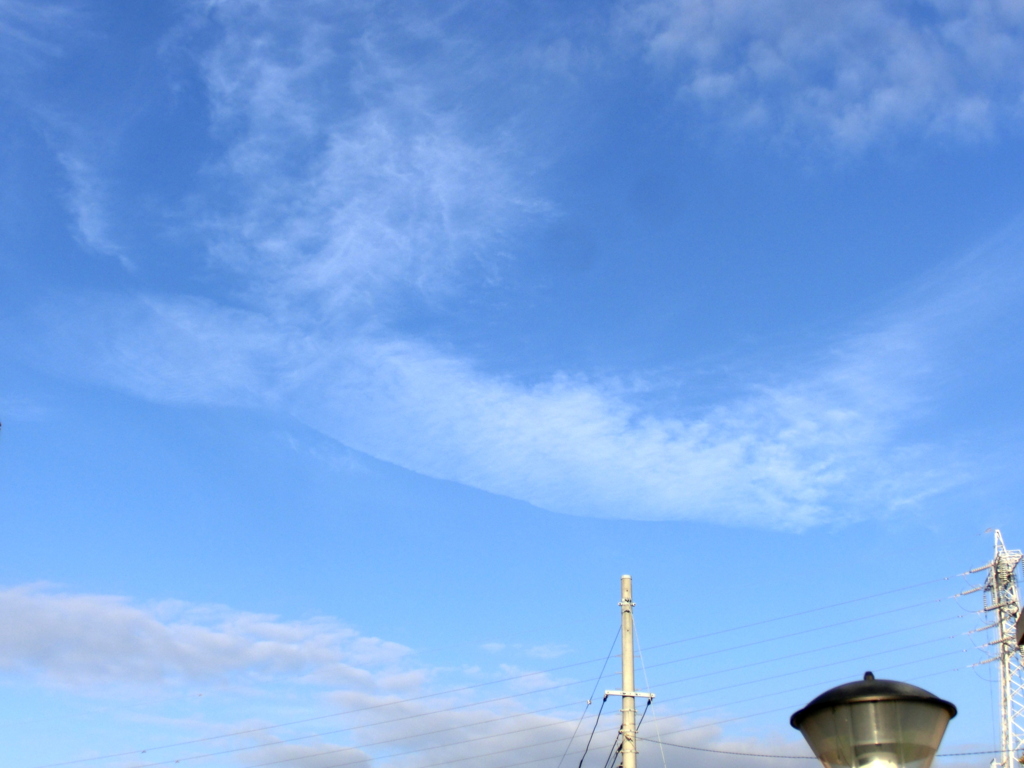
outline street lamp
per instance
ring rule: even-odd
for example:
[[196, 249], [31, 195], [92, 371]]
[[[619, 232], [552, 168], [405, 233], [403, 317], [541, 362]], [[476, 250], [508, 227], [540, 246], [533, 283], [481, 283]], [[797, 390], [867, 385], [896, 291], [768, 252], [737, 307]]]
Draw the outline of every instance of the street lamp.
[[867, 672], [862, 680], [838, 686], [823, 693], [790, 717], [791, 726], [800, 730], [814, 753], [826, 768], [929, 768], [939, 746], [949, 721], [958, 712], [954, 705], [918, 687], [905, 683], [887, 680], [876, 680], [871, 672]]

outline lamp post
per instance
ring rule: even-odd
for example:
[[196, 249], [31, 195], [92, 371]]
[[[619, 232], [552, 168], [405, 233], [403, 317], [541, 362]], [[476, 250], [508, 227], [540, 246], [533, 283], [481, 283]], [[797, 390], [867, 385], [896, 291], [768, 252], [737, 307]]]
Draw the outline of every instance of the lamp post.
[[887, 680], [876, 680], [870, 671], [862, 680], [838, 686], [823, 693], [790, 717], [791, 726], [800, 730], [814, 753], [826, 768], [929, 768], [940, 744], [948, 723], [957, 711], [953, 704], [911, 684]]

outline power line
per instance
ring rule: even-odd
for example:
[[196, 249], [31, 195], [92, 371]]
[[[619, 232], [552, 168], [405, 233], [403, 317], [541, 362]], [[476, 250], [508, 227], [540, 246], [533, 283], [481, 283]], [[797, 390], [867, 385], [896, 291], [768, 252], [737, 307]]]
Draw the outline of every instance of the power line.
[[[280, 739], [269, 744], [258, 744], [212, 752], [189, 755], [174, 759], [138, 764], [133, 768], [152, 768], [156, 766], [170, 765], [271, 747], [311, 738], [310, 735], [288, 739]], [[499, 717], [472, 723], [468, 723], [402, 737], [392, 738], [366, 744], [361, 746], [375, 746], [457, 730], [540, 713], [564, 707], [566, 705], [558, 705], [549, 708]], [[496, 737], [565, 724], [563, 720], [512, 730], [473, 739], [467, 739], [467, 741]], [[257, 765], [273, 765], [312, 756], [320, 756], [348, 750], [353, 747], [344, 747], [320, 753], [266, 763], [262, 763]], [[319, 735], [331, 735], [353, 729], [341, 729], [334, 732], [327, 732]], [[443, 713], [451, 710], [440, 710], [433, 714]], [[393, 720], [386, 723], [397, 722]]]
[[[953, 616], [947, 616], [922, 624], [916, 624], [911, 627], [903, 627], [874, 635], [868, 635], [841, 642], [800, 651], [762, 660], [755, 664], [769, 664], [787, 658], [791, 658], [809, 653], [817, 653], [823, 650], [832, 650], [846, 645], [850, 645], [893, 635], [897, 635], [901, 632], [909, 632], [945, 622], [951, 622], [964, 617], [962, 614]], [[701, 658], [723, 652], [719, 650], [711, 650], [704, 653], [698, 653], [680, 658], [675, 658], [666, 662], [660, 662], [651, 665], [650, 669], [657, 667], [665, 667], [682, 662], [689, 662], [695, 658]], [[722, 650], [732, 650], [749, 647], [758, 643], [746, 643]], [[663, 685], [674, 685], [676, 681], [662, 684]]]
[[[711, 721], [692, 726], [671, 731], [664, 735], [672, 735], [706, 728], [727, 723], [734, 722], [777, 712], [791, 710], [802, 705], [801, 704], [790, 704], [783, 706], [761, 711], [719, 720], [715, 721]], [[962, 670], [958, 667], [911, 678], [909, 680], [917, 680], [941, 674], [946, 674]]]
[[[324, 732], [286, 739], [281, 739], [274, 743], [289, 743], [322, 736], [333, 735], [344, 732], [398, 722], [452, 711], [514, 698], [521, 694], [515, 694], [478, 702], [473, 702], [449, 708], [422, 713], [417, 713], [374, 723], [355, 726]], [[893, 649], [889, 649], [820, 665], [770, 676], [752, 681], [747, 681], [725, 687], [739, 687], [746, 685], [801, 673], [815, 669], [832, 666], [875, 656], [885, 653], [896, 652], [949, 638], [942, 637]], [[232, 748], [210, 753], [202, 753], [186, 756], [178, 759], [146, 763], [139, 767], [163, 765], [253, 750], [267, 746], [258, 744]], [[514, 714], [476, 723], [466, 724], [417, 735], [420, 736], [472, 726], [495, 721], [536, 714], [557, 709], [565, 705], [559, 705], [521, 713]], [[676, 680], [665, 684], [674, 684], [700, 678], [738, 670], [765, 663], [763, 660], [725, 670], [721, 670]], [[704, 691], [664, 700], [671, 701], [687, 698], [704, 693]], [[569, 686], [576, 683], [568, 683], [558, 686], [553, 686], [546, 690]], [[791, 658], [803, 655], [803, 653], [795, 653], [780, 658]], [[387, 740], [383, 742], [375, 742], [374, 746], [385, 742], [394, 740]], [[805, 653], [815, 652], [821, 649], [813, 649]], [[865, 639], [872, 639], [877, 636], [871, 636]], [[716, 689], [721, 690], [722, 686]]]
[[[701, 709], [685, 711], [677, 714], [677, 716], [693, 714], [708, 709], [741, 704], [761, 698], [765, 698], [771, 696], [776, 696], [784, 693], [788, 693], [797, 690], [801, 688], [795, 688], [774, 692], [765, 696], [743, 699], [736, 701]], [[412, 738], [416, 738], [445, 731], [454, 730], [465, 727], [471, 727], [482, 723], [475, 723], [473, 724], [463, 725], [426, 733], [416, 734], [410, 737], [402, 737], [390, 739], [362, 745], [363, 746], [378, 746], [382, 744], [406, 740]], [[297, 758], [292, 758], [285, 760], [277, 761], [274, 763], [264, 763], [250, 768], [258, 768], [258, 766], [264, 766], [277, 764], [283, 762], [289, 762], [293, 760], [302, 759], [306, 757], [316, 757], [343, 751], [346, 751], [352, 747], [347, 747], [314, 754], [312, 755], [307, 755]], [[558, 723], [553, 723], [540, 726], [533, 726], [522, 729], [516, 729], [511, 731], [507, 731], [501, 734], [494, 734], [492, 737], [496, 738], [500, 736], [505, 736], [552, 726]], [[206, 757], [218, 755], [226, 753], [215, 753], [211, 754], [195, 756], [186, 759], [196, 759], [200, 757]], [[900, 666], [904, 666], [908, 663], [916, 663], [914, 662], [907, 662], [907, 663], [896, 665], [891, 665], [887, 667], [882, 667], [882, 669], [892, 669]], [[926, 661], [952, 654], [940, 654], [920, 661]], [[820, 685], [827, 685], [829, 681], [823, 682], [801, 687], [814, 687]], [[147, 764], [148, 766], [168, 764], [172, 762], [179, 762], [177, 761], [167, 761], [163, 763], [155, 763]], [[671, 701], [689, 697], [687, 696], [662, 700], [666, 702]], [[267, 746], [265, 745], [255, 745], [257, 746], [245, 748], [246, 749], [253, 749]], [[440, 746], [452, 746], [465, 742], [454, 742], [456, 743]], [[136, 768], [147, 768], [147, 766], [136, 766]], [[494, 720], [508, 719], [508, 717], [503, 718], [497, 718]], [[240, 751], [242, 750], [229, 750], [229, 752]], [[795, 674], [806, 670], [798, 670]], [[472, 739], [467, 741], [481, 740], [479, 739]], [[681, 731], [674, 731], [670, 733], [677, 733]], [[492, 722], [494, 721], [484, 721], [484, 723]], [[597, 722], [595, 722], [595, 731], [597, 726]], [[729, 720], [719, 722], [731, 722]], [[705, 727], [705, 724], [698, 727]], [[769, 712], [774, 711], [778, 710], [769, 710]], [[484, 739], [489, 737], [480, 737]], [[523, 713], [526, 714], [533, 714], [531, 713]], [[441, 748], [439, 747], [431, 747], [434, 748]]]
[[[293, 742], [383, 725], [424, 717], [448, 713], [458, 710], [516, 698], [525, 694], [513, 694], [487, 700], [467, 703], [453, 707], [418, 713], [397, 718], [344, 728], [331, 731], [278, 740], [271, 745], [259, 744], [213, 752], [195, 754], [173, 759], [139, 764], [134, 768], [149, 768], [153, 766], [167, 765], [259, 749], [278, 744]], [[497, 721], [537, 714], [562, 708], [565, 704], [517, 713], [474, 723], [470, 723], [415, 735], [412, 738], [450, 730], [456, 730]], [[577, 681], [529, 692], [534, 693], [557, 689], [589, 681]], [[404, 740], [410, 736], [373, 743], [376, 745]], [[249, 733], [265, 729], [252, 729]], [[343, 750], [333, 750], [327, 753]], [[104, 758], [90, 758], [96, 760]], [[519, 731], [508, 731], [514, 733]]]
[[[540, 713], [562, 708], [565, 704], [561, 704], [554, 706], [523, 713], [516, 713], [514, 714], [471, 723], [457, 725], [422, 733], [415, 734], [411, 736], [391, 739], [387, 739], [362, 745], [362, 747], [373, 746], [399, 741], [447, 732], [496, 722]], [[163, 761], [147, 763], [136, 767], [137, 768], [149, 768], [156, 766], [174, 764], [206, 758], [213, 757], [272, 746], [311, 738], [314, 736], [304, 736], [290, 739], [281, 739], [275, 742], [271, 745], [261, 744], [235, 748], [212, 753], [206, 753], [188, 756], [176, 759], [171, 759]], [[496, 734], [491, 734], [472, 739], [468, 739], [456, 743], [465, 743], [492, 738], [497, 738], [518, 733], [563, 725], [565, 721], [557, 721], [552, 723], [546, 723]], [[312, 756], [321, 756], [349, 750], [353, 747], [344, 747], [336, 750], [332, 750], [314, 755], [306, 755], [295, 758], [290, 758], [267, 763], [262, 763], [257, 765], [264, 766], [275, 765], [280, 763], [287, 762]], [[583, 720], [585, 715], [585, 711], [581, 716], [573, 733], [569, 741], [569, 747], [574, 738], [578, 729], [579, 725]], [[427, 714], [436, 714], [443, 713], [451, 710], [438, 710], [431, 713], [422, 713], [408, 717], [418, 717]], [[329, 735], [353, 729], [340, 729], [336, 731], [317, 734], [317, 736]], [[595, 731], [600, 718], [600, 711], [595, 722], [594, 730]], [[451, 745], [440, 745], [435, 747], [425, 749], [433, 749]], [[361, 727], [369, 727], [383, 723], [365, 725]], [[611, 655], [610, 650], [608, 656], [605, 661], [606, 664]], [[395, 722], [397, 720], [392, 720], [385, 723]], [[593, 731], [590, 738], [593, 739]], [[604, 703], [602, 700], [602, 711]], [[619, 635], [616, 634], [616, 641]], [[399, 718], [398, 720], [409, 718]], [[592, 692], [591, 697], [595, 694]], [[589, 706], [590, 700], [587, 701]], [[600, 677], [596, 679], [600, 681]]]
[[[607, 700], [607, 696], [604, 696], [596, 718], [595, 719], [595, 723], [583, 752], [578, 768], [582, 768], [583, 763], [591, 745], [605, 704]], [[567, 753], [575, 737], [575, 732], [567, 744], [566, 751]], [[558, 766], [560, 766], [565, 757], [565, 753], [564, 752]]]
[[[435, 745], [405, 751], [385, 756], [385, 759], [435, 750], [449, 748], [483, 740], [506, 737], [522, 733], [556, 726], [565, 725], [565, 721], [558, 721], [509, 731], [466, 739], [446, 744]], [[333, 750], [308, 755], [304, 755], [267, 762], [253, 764], [248, 768], [261, 768], [313, 757], [319, 757], [337, 753], [351, 751], [357, 747], [344, 747]], [[362, 745], [358, 749], [407, 740], [411, 737], [400, 737]], [[564, 736], [558, 738], [521, 747], [510, 748], [511, 750], [562, 742], [569, 738]], [[168, 761], [164, 763], [139, 766], [135, 768], [147, 768], [152, 765], [172, 764], [180, 761]], [[508, 750], [499, 750], [496, 754]], [[346, 766], [351, 763], [341, 763]]]
[[[639, 635], [634, 624], [634, 631], [636, 632], [639, 657], [647, 691], [652, 691], [649, 680], [643, 654], [642, 646], [639, 641]], [[655, 716], [654, 721], [656, 733], [660, 739], [660, 724]], [[664, 749], [660, 748], [663, 764], [663, 768], [667, 768], [667, 761], [664, 753]], [[644, 711], [644, 717], [650, 708], [653, 699], [649, 698]], [[637, 732], [644, 718], [641, 717], [641, 722], [637, 727]]]
[[[533, 726], [526, 728], [509, 731], [499, 734], [493, 734], [489, 736], [455, 742], [444, 745], [439, 745], [432, 747], [409, 751], [386, 757], [392, 757], [446, 747], [452, 747], [464, 743], [481, 740], [488, 738], [495, 738], [512, 735], [528, 731], [536, 730], [546, 727], [551, 727], [559, 723], [551, 723], [538, 726]], [[684, 732], [689, 730], [700, 729], [714, 725], [743, 719], [786, 709], [792, 709], [794, 705], [788, 705], [783, 707], [743, 716], [701, 724], [690, 728], [682, 729], [670, 732], [670, 734]], [[260, 763], [250, 768], [259, 768], [311, 757], [319, 757], [340, 752], [349, 751], [355, 747], [345, 747], [330, 750], [325, 752], [321, 752], [275, 761], [268, 763]], [[457, 726], [436, 731], [418, 734], [408, 737], [401, 737], [389, 739], [362, 745], [363, 747], [370, 746], [377, 746], [387, 743], [392, 743], [396, 741], [404, 741], [412, 738], [416, 738], [448, 730], [456, 730], [462, 727], [469, 727], [477, 724], [470, 724], [466, 726]], [[726, 703], [718, 706], [731, 706], [737, 704], [741, 704], [755, 699], [744, 699], [738, 701]], [[702, 709], [680, 712], [678, 715], [683, 715], [692, 714], [703, 710]], [[777, 695], [799, 689], [800, 688], [774, 692], [768, 695]], [[555, 743], [562, 740], [565, 737], [547, 742], [541, 742], [541, 744]], [[933, 674], [943, 674], [952, 671], [958, 671], [958, 667], [953, 669]], [[890, 669], [899, 666], [905, 666], [906, 664], [892, 665], [882, 669]], [[165, 763], [147, 764], [150, 765], [156, 765], [167, 764], [179, 761], [166, 761]], [[190, 759], [201, 757], [214, 756], [212, 755], [202, 755], [198, 756], [194, 756]], [[269, 745], [258, 745], [255, 748], [265, 747]], [[937, 658], [941, 656], [950, 654], [941, 654], [932, 658]], [[819, 685], [827, 684], [827, 682], [814, 684]], [[145, 766], [136, 766], [136, 768], [145, 768]], [[508, 718], [496, 718], [499, 720]], [[924, 677], [931, 676], [926, 674]], [[814, 687], [813, 686], [803, 686], [805, 687]], [[921, 661], [932, 660], [926, 659]]]
[[778, 617], [763, 620], [686, 638], [650, 646], [647, 650], [651, 650], [672, 645], [715, 636], [801, 616], [830, 609], [910, 590], [967, 575], [967, 572], [954, 575], [930, 580], [911, 585], [866, 596], [793, 613]]
[[[451, 758], [440, 762], [418, 767], [421, 768], [434, 768], [452, 763], [473, 760], [519, 750], [529, 749], [556, 743], [563, 741], [566, 737], [538, 742], [525, 746], [512, 747], [485, 753], [456, 758]], [[385, 756], [381, 759], [389, 759], [445, 747], [457, 746], [466, 742], [458, 742], [452, 745], [442, 745], [407, 751]], [[354, 764], [353, 761], [329, 765], [323, 768], [342, 768]], [[273, 763], [256, 764], [249, 768], [262, 768]], [[541, 759], [552, 759], [549, 757]]]
[[[299, 760], [330, 755], [383, 744], [406, 740], [432, 734], [432, 732], [407, 737], [399, 737], [362, 745], [358, 747], [345, 747], [262, 763], [252, 765], [248, 768], [261, 768]], [[436, 745], [383, 756], [383, 760], [438, 749], [455, 747], [467, 743], [505, 736], [509, 736], [546, 727], [551, 727], [560, 723], [550, 723], [544, 725], [512, 730], [507, 732], [453, 742], [448, 744]], [[698, 725], [669, 732], [670, 735], [696, 730], [745, 719], [784, 710], [790, 710], [799, 705], [790, 704], [785, 706], [725, 719], [703, 723]], [[461, 760], [490, 756], [520, 749], [525, 749], [557, 743], [566, 740], [566, 736], [555, 739], [536, 743], [523, 747], [514, 747], [452, 760], [447, 762], [457, 762]], [[362, 761], [360, 760], [333, 764], [327, 768], [342, 768]], [[958, 667], [933, 674], [943, 674], [953, 671], [959, 671]], [[167, 764], [180, 761], [166, 761], [166, 763], [148, 764], [153, 765]], [[274, 746], [280, 742], [270, 745], [257, 745], [263, 748]], [[733, 703], [744, 703], [748, 699]], [[135, 768], [146, 768], [146, 766], [135, 766]], [[212, 756], [211, 755], [195, 756], [194, 757]], [[775, 694], [784, 693], [789, 691], [783, 691]], [[689, 714], [685, 712], [679, 714]], [[444, 765], [439, 763], [435, 765]], [[421, 768], [430, 768], [426, 766]]]
[[[830, 685], [848, 680], [848, 676], [844, 676], [784, 690], [701, 708], [688, 710], [678, 713], [678, 715], [688, 715], [696, 713], [770, 697], [784, 693]], [[781, 675], [773, 676], [729, 686], [718, 687], [675, 697], [661, 699], [661, 704], [695, 697], [701, 695], [731, 688], [762, 682], [784, 676], [788, 676], [814, 670], [820, 667], [812, 667]], [[888, 670], [968, 652], [965, 648], [928, 657], [885, 666], [875, 669]], [[859, 660], [868, 657], [860, 657], [852, 660]]]
[[[565, 751], [559, 761], [557, 768], [560, 768], [572, 744], [596, 693], [601, 679], [604, 675], [606, 669], [620, 635], [621, 631], [621, 626], [616, 632], [598, 678], [575, 727], [572, 736], [566, 746]], [[602, 701], [590, 738], [584, 751], [584, 758], [591, 742], [607, 697], [605, 696]], [[582, 766], [582, 757], [580, 766]]]
[[[764, 638], [746, 643], [722, 648], [718, 648], [688, 657], [652, 664], [651, 668], [663, 666], [684, 661], [738, 650], [766, 643], [821, 631], [907, 610], [943, 602], [956, 596], [949, 596], [941, 598], [912, 604], [867, 615], [810, 628], [768, 638]], [[918, 627], [911, 627], [907, 629], [913, 629]], [[962, 618], [962, 615], [954, 618]]]
[[[339, 733], [413, 719], [430, 715], [442, 714], [456, 710], [514, 698], [523, 694], [515, 694], [510, 696], [499, 697], [481, 702], [475, 702], [430, 712], [412, 714], [401, 717], [360, 726], [354, 726], [321, 733], [278, 740], [275, 744], [299, 741], [320, 736], [333, 735]], [[724, 687], [740, 687], [744, 685], [793, 675], [819, 668], [834, 666], [880, 655], [886, 653], [896, 652], [947, 639], [956, 636], [948, 636], [929, 640], [904, 646], [899, 648], [877, 651], [857, 657], [837, 661], [811, 667], [770, 676], [753, 681], [740, 683]], [[212, 757], [220, 756], [263, 748], [267, 745], [257, 744], [206, 753], [201, 753], [178, 758], [141, 764], [138, 768], [147, 768], [154, 766], [166, 765]], [[724, 670], [720, 670], [680, 679], [665, 684], [673, 684], [743, 669], [777, 660], [798, 657], [807, 653], [816, 652], [823, 649], [812, 649], [812, 650], [788, 655], [774, 659], [758, 661]], [[450, 727], [436, 732], [449, 731], [500, 720], [540, 713], [557, 709], [565, 705], [559, 705], [554, 707], [550, 707], [523, 713], [518, 713], [487, 721]], [[844, 645], [893, 633], [895, 632], [885, 633], [839, 644]], [[391, 739], [373, 743], [367, 746], [374, 746], [402, 739]], [[664, 700], [670, 701], [687, 698], [701, 693], [691, 694]], [[550, 690], [569, 686], [578, 683], [569, 683], [540, 690]], [[435, 732], [427, 732], [416, 736], [431, 735]], [[930, 622], [919, 626], [925, 626], [939, 622]], [[328, 754], [343, 750], [331, 750]], [[920, 627], [912, 627], [907, 629], [914, 629]], [[519, 731], [509, 731], [513, 733]]]
[[[280, 740], [274, 743], [289, 743], [322, 736], [333, 735], [354, 730], [408, 720], [426, 716], [439, 714], [465, 708], [487, 704], [514, 698], [523, 694], [514, 694], [509, 696], [499, 697], [481, 702], [475, 702], [425, 713], [417, 713], [374, 723], [338, 729], [331, 731]], [[752, 681], [735, 684], [723, 688], [737, 687], [793, 675], [825, 667], [834, 666], [880, 655], [886, 653], [896, 652], [947, 639], [954, 636], [936, 638], [898, 648], [874, 652], [860, 656], [779, 674]], [[146, 763], [136, 768], [146, 768], [153, 766], [165, 765], [241, 752], [259, 749], [265, 746], [257, 744], [223, 750], [215, 752], [195, 754], [176, 759]], [[718, 670], [672, 681], [663, 685], [676, 684], [728, 672], [736, 671], [774, 661], [792, 658], [823, 650], [819, 648], [804, 652], [800, 652], [772, 659], [753, 662], [724, 670]], [[559, 708], [564, 705], [557, 706], [496, 718], [496, 720], [506, 719], [544, 712]], [[918, 628], [939, 622], [929, 622], [922, 625], [879, 635], [875, 635], [839, 644], [835, 647], [878, 637], [904, 630]], [[704, 692], [670, 698], [663, 701], [672, 701], [699, 695]], [[440, 730], [445, 731], [476, 725], [484, 723], [472, 723]], [[549, 690], [569, 686], [578, 683], [569, 683], [540, 690]], [[374, 745], [387, 742], [375, 742]], [[723, 686], [717, 689], [722, 690]], [[602, 678], [597, 678], [598, 682]], [[824, 649], [834, 647], [830, 646]]]
[[[719, 755], [734, 755], [746, 758], [770, 758], [774, 760], [818, 760], [814, 755], [771, 755], [755, 752], [734, 752], [730, 750], [713, 750], [704, 746], [694, 746], [690, 744], [680, 744], [642, 736], [637, 736], [643, 740], [668, 746], [676, 746], [681, 750], [692, 750], [696, 752], [710, 752]], [[934, 756], [938, 758], [961, 758], [970, 755], [1000, 755], [1002, 750], [980, 750], [976, 752], [944, 752]]]
[[739, 756], [766, 758], [799, 759], [802, 760], [816, 760], [816, 756], [794, 755], [785, 755], [741, 752], [698, 747], [689, 745], [683, 745], [656, 739], [643, 738], [643, 740], [653, 743], [657, 743], [661, 745], [674, 747], [696, 751]]
[[611, 744], [608, 756], [603, 764], [603, 768], [608, 768], [613, 761], [613, 757], [616, 751], [616, 748], [619, 744], [619, 738], [618, 734]]
[[[546, 674], [599, 661], [601, 659], [592, 659], [549, 669], [527, 673], [403, 699], [340, 711], [323, 715], [221, 734], [150, 747], [37, 766], [33, 768], [53, 768], [133, 755], [238, 736], [347, 715], [360, 713], [385, 707], [411, 703], [422, 700], [471, 690], [486, 686], [519, 680], [527, 677]], [[590, 681], [584, 680], [550, 687], [461, 706], [472, 706], [569, 686]]]
[[[557, 739], [532, 744], [526, 747], [513, 747], [486, 753], [451, 759], [418, 767], [421, 768], [436, 768], [447, 764], [488, 757], [513, 751], [544, 746], [562, 741], [565, 738]], [[796, 705], [791, 704], [786, 706], [760, 712], [702, 724], [698, 726], [672, 731], [668, 735], [680, 733], [691, 730], [705, 728], [729, 722], [733, 722], [773, 712], [793, 709]], [[415, 750], [384, 756], [382, 760], [435, 749], [441, 747], [431, 747], [426, 749]], [[324, 768], [344, 768], [361, 761], [347, 761], [349, 762], [331, 764]], [[268, 764], [258, 764], [249, 768], [265, 768]], [[544, 759], [553, 759], [548, 757], [525, 762], [537, 762]], [[457, 746], [464, 741], [451, 745], [441, 745], [444, 746]], [[616, 740], [612, 747], [612, 754], [614, 751]], [[313, 757], [317, 755], [307, 755], [306, 757]], [[512, 768], [512, 766], [505, 766], [505, 768]], [[520, 762], [512, 765], [520, 765]]]
[[[34, 768], [57, 768], [125, 756], [146, 754], [150, 752], [256, 733], [284, 727], [369, 711], [390, 706], [396, 706], [466, 691], [591, 664], [602, 659], [595, 658], [538, 671], [526, 673], [403, 699], [375, 704], [302, 719], [155, 746], [36, 766]], [[648, 650], [689, 642], [827, 610], [873, 599], [949, 580], [955, 576], [947, 576], [865, 596], [699, 635], [650, 646]], [[294, 739], [309, 738], [400, 720], [489, 703], [557, 689], [602, 679], [598, 677], [544, 688], [440, 710], [422, 715], [413, 715], [393, 720], [302, 737]], [[837, 622], [809, 630], [803, 630], [793, 635], [824, 629], [897, 611], [941, 601], [947, 598], [936, 600], [870, 615], [856, 619]], [[700, 657], [709, 654], [700, 654], [693, 656], [660, 663], [652, 666], [661, 666]], [[787, 637], [781, 636], [745, 644], [736, 648], [746, 647]]]
[[[692, 680], [745, 669], [756, 666], [784, 660], [858, 643], [917, 629], [936, 624], [961, 618], [962, 616], [941, 619], [912, 626], [829, 645], [741, 665], [721, 670], [717, 670], [662, 683], [661, 686], [673, 685]], [[894, 649], [875, 652], [880, 653], [895, 652], [928, 643], [957, 637], [953, 635], [938, 638]], [[660, 666], [678, 662], [664, 662], [651, 667]], [[830, 666], [840, 662], [831, 662], [822, 666]], [[699, 658], [698, 655], [690, 658]]]

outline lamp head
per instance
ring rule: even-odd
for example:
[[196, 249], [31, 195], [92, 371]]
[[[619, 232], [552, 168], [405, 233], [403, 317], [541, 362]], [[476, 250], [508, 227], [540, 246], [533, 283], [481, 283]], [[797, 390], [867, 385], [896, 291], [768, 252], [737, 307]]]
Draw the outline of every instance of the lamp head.
[[958, 712], [953, 704], [911, 684], [888, 680], [877, 680], [869, 671], [862, 680], [838, 686], [820, 695], [791, 717], [791, 725], [800, 730], [814, 753], [827, 768], [929, 768], [938, 749], [949, 721]]

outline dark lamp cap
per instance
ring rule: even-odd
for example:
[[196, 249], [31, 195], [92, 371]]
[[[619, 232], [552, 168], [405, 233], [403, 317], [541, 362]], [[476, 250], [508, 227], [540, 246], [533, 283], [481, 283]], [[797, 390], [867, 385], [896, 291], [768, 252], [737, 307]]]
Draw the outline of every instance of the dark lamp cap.
[[958, 713], [955, 705], [938, 697], [923, 689], [907, 683], [889, 680], [876, 680], [871, 672], [867, 672], [863, 680], [837, 686], [823, 693], [810, 702], [807, 706], [793, 714], [790, 720], [792, 727], [799, 729], [801, 724], [808, 716], [820, 711], [838, 706], [863, 702], [896, 701], [919, 702], [932, 704], [946, 709], [952, 719]]

